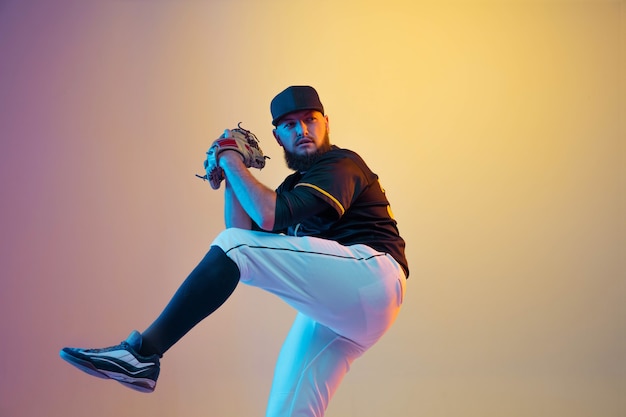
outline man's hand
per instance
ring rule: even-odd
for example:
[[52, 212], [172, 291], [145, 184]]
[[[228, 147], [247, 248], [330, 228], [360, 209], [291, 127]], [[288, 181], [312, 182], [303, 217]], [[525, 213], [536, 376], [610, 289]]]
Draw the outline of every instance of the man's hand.
[[233, 151], [238, 153], [242, 159], [244, 165], [248, 168], [252, 167], [262, 169], [265, 165], [265, 161], [268, 157], [264, 156], [258, 144], [258, 140], [255, 135], [245, 129], [241, 128], [239, 123], [239, 127], [231, 130], [225, 129], [224, 134], [215, 140], [207, 152], [207, 157], [204, 163], [206, 174], [203, 178], [209, 181], [213, 189], [218, 189], [224, 177], [224, 172], [219, 165], [220, 154], [225, 151]]

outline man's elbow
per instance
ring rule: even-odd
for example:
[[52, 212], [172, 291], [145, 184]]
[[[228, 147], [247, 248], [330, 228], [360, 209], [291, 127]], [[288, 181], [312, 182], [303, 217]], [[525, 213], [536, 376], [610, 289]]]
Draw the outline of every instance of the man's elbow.
[[261, 213], [260, 212], [258, 219], [254, 220], [260, 228], [267, 231], [272, 231], [274, 227], [275, 221], [275, 216], [273, 211], [271, 212], [267, 211], [269, 212]]
[[276, 194], [272, 192], [272, 199], [265, 204], [259, 205], [257, 207], [257, 212], [255, 217], [254, 215], [254, 220], [260, 228], [266, 231], [271, 231], [274, 229], [276, 216], [275, 217], [276, 209]]

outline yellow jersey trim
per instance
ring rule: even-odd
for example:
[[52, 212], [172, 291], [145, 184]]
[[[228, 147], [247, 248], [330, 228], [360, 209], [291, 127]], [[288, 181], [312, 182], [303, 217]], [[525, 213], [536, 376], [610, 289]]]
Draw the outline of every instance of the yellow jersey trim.
[[302, 186], [306, 186], [314, 189], [327, 197], [336, 204], [340, 211], [341, 216], [345, 213], [345, 209], [342, 205], [336, 198], [326, 191], [312, 184], [308, 183], [299, 183], [294, 187]]

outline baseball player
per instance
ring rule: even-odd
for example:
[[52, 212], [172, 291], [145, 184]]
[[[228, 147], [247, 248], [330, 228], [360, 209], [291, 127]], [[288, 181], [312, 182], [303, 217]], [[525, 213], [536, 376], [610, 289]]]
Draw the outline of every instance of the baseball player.
[[294, 171], [274, 190], [262, 185], [247, 168], [263, 168], [265, 159], [253, 134], [241, 128], [228, 130], [211, 145], [205, 162], [206, 178], [216, 190], [224, 182], [226, 229], [215, 238], [208, 252], [182, 284], [157, 319], [143, 332], [134, 331], [118, 345], [100, 349], [63, 348], [59, 354], [64, 360], [93, 376], [112, 379], [138, 391], [151, 392], [155, 389], [162, 356], [193, 327], [222, 305], [233, 292], [239, 281], [272, 292], [298, 311], [278, 357], [266, 413], [268, 417], [323, 416], [330, 400], [353, 361], [375, 344], [393, 323], [402, 304], [409, 270], [405, 256], [405, 243], [400, 236], [387, 199], [377, 177], [355, 152], [329, 144], [329, 119], [315, 89], [309, 86], [290, 86], [275, 96], [270, 105], [274, 137], [283, 149], [288, 167]]

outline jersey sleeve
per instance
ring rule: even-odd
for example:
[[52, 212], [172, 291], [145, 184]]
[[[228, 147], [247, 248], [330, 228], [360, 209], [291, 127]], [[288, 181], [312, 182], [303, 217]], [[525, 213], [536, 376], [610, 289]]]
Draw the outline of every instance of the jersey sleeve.
[[321, 161], [296, 184], [296, 188], [304, 187], [323, 200], [341, 217], [351, 205], [354, 199], [370, 181], [363, 171], [351, 158], [343, 157]]
[[368, 184], [368, 179], [361, 168], [350, 158], [346, 157], [324, 158], [316, 163], [312, 169], [304, 174], [292, 184], [289, 191], [280, 188], [277, 199], [275, 230], [283, 228], [316, 217], [332, 222], [337, 221], [351, 205], [354, 198]]
[[275, 217], [274, 231], [277, 232], [283, 231], [290, 226], [306, 221], [313, 217], [319, 217], [324, 214], [331, 217], [336, 217], [326, 202], [313, 193], [311, 189], [299, 188], [286, 193], [281, 193], [277, 194]]

